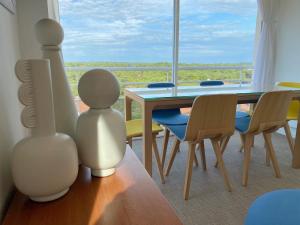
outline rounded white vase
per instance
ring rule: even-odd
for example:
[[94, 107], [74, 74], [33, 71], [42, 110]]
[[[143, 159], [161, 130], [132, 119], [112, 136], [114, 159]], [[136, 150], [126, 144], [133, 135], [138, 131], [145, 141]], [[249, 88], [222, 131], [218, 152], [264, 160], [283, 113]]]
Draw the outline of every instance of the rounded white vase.
[[29, 196], [32, 200], [40, 202], [55, 200], [68, 192], [70, 186], [76, 179], [78, 171], [78, 160], [76, 146], [73, 140], [68, 135], [57, 133], [56, 135], [50, 136], [33, 137], [25, 138], [16, 145], [13, 152], [12, 165], [12, 173], [16, 187], [23, 193]]
[[111, 108], [112, 105], [118, 100], [120, 93], [120, 89], [118, 81], [115, 76], [108, 71], [100, 69], [97, 69], [86, 72], [81, 78], [79, 82], [78, 89], [79, 95], [84, 103], [90, 107], [90, 109], [80, 115], [77, 122], [76, 137], [76, 141], [81, 162], [86, 166], [90, 168], [93, 176], [102, 177], [108, 176], [114, 173], [116, 165], [123, 159], [126, 149], [126, 130], [124, 118], [121, 113]]
[[125, 152], [126, 144], [125, 126], [123, 116], [117, 111], [110, 108], [106, 109], [92, 109], [80, 115], [77, 125], [77, 140], [79, 156], [83, 164], [91, 168], [92, 176], [102, 177], [109, 176], [115, 172], [115, 166], [123, 159]]
[[54, 200], [66, 194], [78, 175], [78, 158], [77, 149], [74, 141], [68, 134], [56, 133], [53, 105], [50, 72], [50, 65], [49, 60], [41, 59], [37, 60], [22, 60], [18, 61], [15, 68], [16, 74], [21, 83], [18, 94], [19, 100], [24, 106], [21, 115], [21, 121], [24, 127], [29, 128], [32, 136], [23, 139], [15, 145], [12, 156], [12, 174], [14, 182], [18, 190], [35, 201], [42, 202]]

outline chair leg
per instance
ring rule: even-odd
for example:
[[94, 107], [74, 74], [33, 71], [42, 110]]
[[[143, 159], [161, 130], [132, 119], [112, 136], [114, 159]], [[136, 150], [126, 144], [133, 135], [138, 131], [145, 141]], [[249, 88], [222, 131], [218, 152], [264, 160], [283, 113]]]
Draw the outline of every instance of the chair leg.
[[241, 152], [242, 152], [245, 145], [245, 135], [241, 133], [240, 132], [241, 146], [239, 150]]
[[233, 191], [232, 190], [228, 176], [227, 171], [225, 167], [224, 162], [222, 156], [221, 149], [218, 141], [211, 139], [212, 144], [218, 161], [219, 166], [220, 164], [220, 169], [223, 175], [224, 179], [224, 181], [225, 185], [229, 192]]
[[199, 165], [198, 158], [197, 160], [196, 151], [194, 154], [194, 158], [195, 166], [198, 167]]
[[166, 155], [168, 144], [170, 133], [170, 131], [166, 128], [165, 127], [165, 131], [163, 143], [162, 159], [162, 168], [164, 168], [165, 161]]
[[248, 176], [249, 166], [251, 158], [251, 151], [252, 139], [252, 135], [245, 135], [244, 155], [243, 170], [242, 180], [242, 184], [243, 186], [247, 186], [248, 180]]
[[162, 183], [165, 183], [164, 179], [163, 170], [159, 154], [156, 140], [156, 136], [157, 135], [153, 134], [152, 139], [152, 147], [156, 160], [159, 173], [160, 177]]
[[[221, 154], [223, 155], [224, 152], [226, 148], [230, 138], [230, 136], [228, 136], [222, 139], [223, 141], [221, 143]], [[218, 165], [218, 159], [215, 163], [215, 166], [217, 169]]]
[[165, 176], [168, 176], [171, 168], [173, 164], [173, 162], [175, 158], [177, 152], [180, 144], [180, 140], [178, 140], [177, 137], [173, 145], [170, 158], [169, 161], [165, 174]]
[[202, 163], [203, 170], [205, 171], [207, 170], [206, 161], [205, 149], [204, 140], [201, 140], [199, 144], [200, 152], [201, 159]]
[[267, 151], [269, 152], [269, 156], [272, 163], [272, 164], [275, 174], [276, 177], [279, 178], [281, 177], [279, 166], [276, 156], [273, 146], [271, 138], [271, 134], [269, 133], [265, 133], [264, 131], [263, 135], [267, 146]]
[[293, 155], [294, 147], [294, 142], [291, 134], [290, 127], [288, 123], [288, 121], [286, 121], [286, 124], [284, 126], [285, 133], [287, 138], [290, 149]]
[[132, 138], [127, 138], [127, 142], [132, 149]]
[[266, 143], [265, 141], [264, 145], [266, 152], [266, 164], [269, 168], [270, 164], [270, 160], [269, 151], [266, 149], [268, 148]]
[[195, 146], [197, 146], [193, 143], [189, 143], [188, 155], [187, 160], [186, 167], [186, 171], [184, 187], [184, 193], [183, 191], [184, 199], [187, 200], [188, 200], [189, 196], [190, 182], [191, 184], [192, 170], [193, 164], [195, 152]]

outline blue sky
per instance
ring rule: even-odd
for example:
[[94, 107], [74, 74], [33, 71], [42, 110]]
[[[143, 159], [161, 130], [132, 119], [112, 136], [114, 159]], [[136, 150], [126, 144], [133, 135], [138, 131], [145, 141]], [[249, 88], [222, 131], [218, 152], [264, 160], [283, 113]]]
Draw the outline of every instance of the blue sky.
[[[63, 44], [63, 54], [66, 62], [79, 61], [132, 62], [172, 62], [172, 6], [173, 0], [60, 0], [60, 17], [65, 33], [65, 38]], [[252, 62], [257, 10], [256, 0], [181, 0], [180, 29], [180, 45], [179, 61], [183, 63], [229, 63]]]

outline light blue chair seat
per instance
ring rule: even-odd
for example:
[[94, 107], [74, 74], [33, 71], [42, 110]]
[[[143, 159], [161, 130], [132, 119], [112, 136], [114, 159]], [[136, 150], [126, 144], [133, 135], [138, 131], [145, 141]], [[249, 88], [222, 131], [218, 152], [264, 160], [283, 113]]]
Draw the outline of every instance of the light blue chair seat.
[[[178, 125], [187, 124], [187, 123], [189, 116], [182, 114], [181, 113], [180, 108], [176, 108], [174, 109], [170, 109], [154, 110], [152, 113], [152, 117], [155, 122], [162, 125]], [[152, 83], [147, 86], [149, 88], [172, 88], [176, 86], [172, 83]]]
[[168, 109], [158, 110], [154, 110], [152, 114], [153, 119], [156, 123], [164, 125], [176, 125], [187, 124], [189, 117], [188, 115], [181, 114], [180, 109], [178, 108], [176, 109]]
[[236, 114], [236, 118], [247, 117], [251, 116], [247, 113], [242, 111], [237, 111]]
[[200, 86], [220, 86], [224, 85], [224, 82], [219, 80], [207, 80], [209, 81], [204, 81], [200, 82]]
[[245, 221], [244, 225], [296, 225], [300, 224], [300, 189], [284, 189], [282, 190], [274, 191], [263, 195], [255, 200], [249, 209], [248, 214]]
[[245, 116], [247, 117], [242, 117], [236, 118], [235, 128], [240, 132], [243, 133], [247, 131], [250, 123], [251, 117], [249, 116]]
[[167, 127], [179, 140], [184, 141], [185, 135], [187, 124], [183, 125], [167, 125]]

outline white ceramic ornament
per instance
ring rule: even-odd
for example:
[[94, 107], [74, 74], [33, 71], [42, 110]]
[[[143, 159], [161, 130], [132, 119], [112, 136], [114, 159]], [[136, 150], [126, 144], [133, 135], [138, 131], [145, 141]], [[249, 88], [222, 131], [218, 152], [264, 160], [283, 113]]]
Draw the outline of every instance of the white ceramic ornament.
[[21, 115], [21, 121], [24, 126], [31, 129], [32, 136], [23, 139], [14, 147], [12, 161], [12, 173], [15, 184], [18, 190], [28, 196], [35, 201], [41, 202], [54, 200], [66, 194], [78, 175], [78, 161], [76, 145], [70, 136], [60, 133], [56, 133], [53, 106], [51, 85], [49, 60], [42, 60], [22, 60], [18, 61], [15, 68], [17, 77], [22, 82], [18, 93], [20, 102], [25, 106]]
[[121, 113], [111, 108], [112, 105], [118, 100], [120, 93], [119, 83], [113, 74], [105, 70], [99, 69], [95, 69], [84, 74], [79, 81], [78, 90], [79, 95], [84, 103], [88, 105], [90, 109], [80, 115], [77, 124], [76, 142], [78, 146], [79, 158], [84, 165], [91, 168], [92, 174], [93, 176], [102, 177], [109, 176], [115, 172], [115, 166], [123, 159], [126, 148], [126, 130], [124, 118]]
[[42, 47], [43, 54], [43, 58], [50, 60], [51, 75], [53, 95], [56, 129], [57, 132], [66, 133], [75, 139], [75, 133], [76, 125], [78, 114], [74, 101], [74, 97], [71, 92], [65, 72], [64, 67], [64, 63], [63, 58], [61, 52], [60, 44], [62, 43], [64, 35], [63, 30], [60, 24], [54, 20], [50, 19], [41, 19], [36, 25], [36, 32], [37, 40], [41, 43]]

